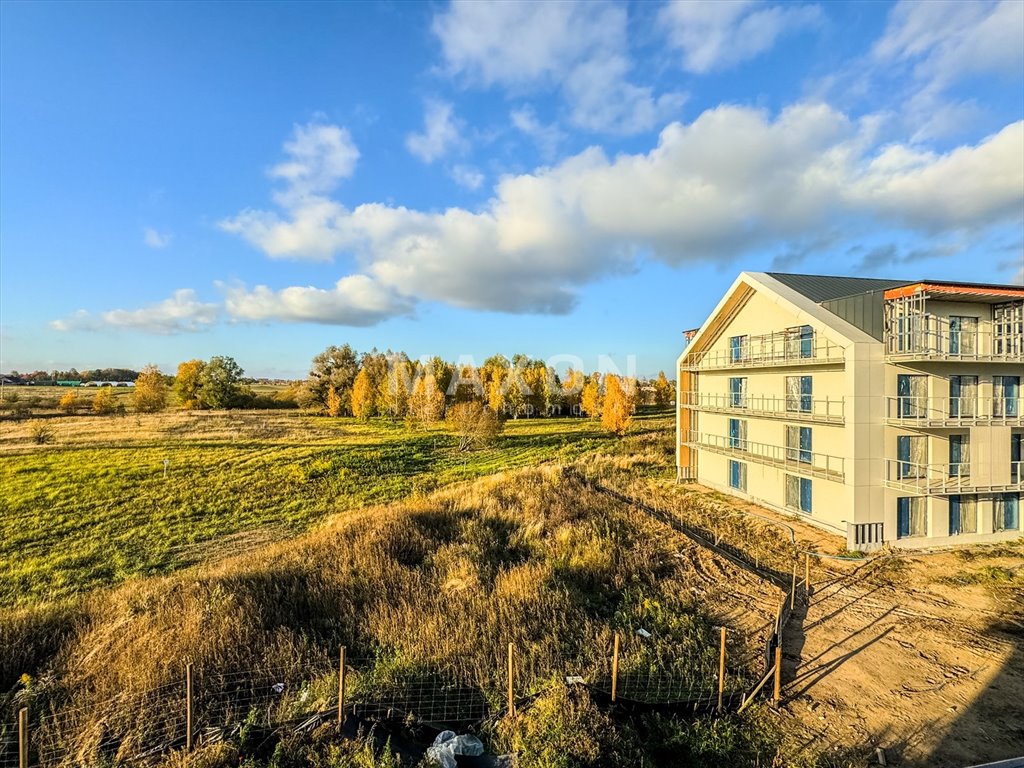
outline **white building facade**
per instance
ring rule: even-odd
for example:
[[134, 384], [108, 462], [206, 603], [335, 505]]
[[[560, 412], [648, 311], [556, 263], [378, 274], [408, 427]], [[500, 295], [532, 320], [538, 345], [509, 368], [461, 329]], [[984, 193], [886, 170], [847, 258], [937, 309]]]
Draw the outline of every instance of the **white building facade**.
[[1021, 536], [1021, 497], [1024, 485], [1021, 444], [1024, 427], [1020, 386], [1024, 372], [1024, 288], [1019, 287], [742, 272], [701, 328], [694, 332], [677, 365], [677, 476], [797, 516], [846, 538], [850, 550], [870, 550], [886, 544], [907, 548], [1004, 540]]

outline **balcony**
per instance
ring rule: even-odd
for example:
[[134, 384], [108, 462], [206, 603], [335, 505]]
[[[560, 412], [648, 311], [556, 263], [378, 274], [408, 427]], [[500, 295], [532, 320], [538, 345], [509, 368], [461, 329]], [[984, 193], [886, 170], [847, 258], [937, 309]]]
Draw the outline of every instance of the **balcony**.
[[693, 448], [731, 457], [740, 460], [758, 463], [780, 468], [796, 474], [810, 475], [840, 482], [844, 481], [844, 458], [792, 448], [743, 440], [722, 436], [689, 432], [684, 437], [684, 445]]
[[842, 425], [845, 421], [845, 402], [843, 398], [833, 398], [813, 399], [808, 396], [774, 396], [721, 393], [690, 392], [683, 394], [683, 401], [680, 407], [707, 412], [724, 413], [739, 416], [749, 416], [778, 419], [789, 421], [802, 421]]
[[1024, 417], [1021, 398], [1001, 397], [977, 397], [967, 398], [899, 396], [886, 398], [886, 418], [889, 425], [912, 429], [921, 428], [959, 427], [975, 425], [1024, 426]]
[[844, 360], [844, 349], [813, 331], [803, 332], [798, 329], [783, 331], [763, 335], [738, 337], [740, 343], [732, 348], [709, 351], [682, 366], [686, 370], [749, 369], [767, 367], [784, 367], [843, 364]]
[[995, 482], [989, 477], [972, 476], [970, 463], [949, 463], [921, 464], [905, 461], [886, 459], [885, 483], [887, 487], [920, 495], [925, 494], [941, 495], [966, 493], [1011, 491], [1024, 489], [1024, 461], [1011, 462], [1008, 482]]
[[918, 314], [896, 317], [886, 323], [884, 337], [886, 361], [922, 360], [1024, 363], [1024, 335], [1018, 330], [1012, 333], [1006, 330], [1007, 326], [986, 321], [957, 324], [954, 319], [928, 314]]

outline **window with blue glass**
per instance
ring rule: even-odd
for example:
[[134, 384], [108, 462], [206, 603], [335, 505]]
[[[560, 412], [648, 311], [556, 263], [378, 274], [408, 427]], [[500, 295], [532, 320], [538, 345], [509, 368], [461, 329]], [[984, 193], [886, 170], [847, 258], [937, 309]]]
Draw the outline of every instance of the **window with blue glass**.
[[1016, 418], [1020, 413], [1020, 376], [993, 376], [994, 397], [993, 402], [993, 415], [997, 417]]
[[731, 362], [739, 362], [746, 358], [748, 345], [748, 336], [742, 335], [730, 337], [730, 356]]
[[993, 502], [993, 530], [997, 532], [1018, 530], [1020, 526], [1020, 495], [1015, 493], [1005, 493], [995, 495]]
[[927, 376], [919, 375], [898, 374], [897, 383], [898, 418], [921, 418], [927, 414]]
[[897, 478], [899, 479], [923, 477], [925, 472], [927, 443], [925, 436], [897, 436]]
[[746, 377], [731, 377], [729, 380], [730, 404], [731, 407], [741, 408], [746, 407], [746, 387], [747, 381]]
[[745, 463], [729, 460], [729, 484], [731, 488], [742, 491], [746, 491], [747, 483], [747, 466]]
[[977, 348], [978, 318], [965, 316], [951, 316], [949, 322], [949, 353], [957, 355], [975, 355]]
[[949, 386], [950, 393], [948, 415], [952, 418], [974, 418], [977, 414], [978, 377], [974, 375], [950, 375]]
[[787, 459], [791, 461], [797, 461], [808, 464], [812, 462], [812, 439], [811, 428], [792, 425], [786, 425], [786, 431], [785, 438]]
[[729, 418], [729, 447], [735, 449], [742, 450], [746, 450], [747, 446], [746, 436], [747, 434], [747, 422], [744, 420]]
[[925, 536], [927, 532], [926, 509], [926, 499], [922, 497], [899, 497], [897, 501], [897, 538], [904, 538], [918, 536]]
[[977, 496], [955, 495], [949, 497], [949, 535], [956, 535], [977, 533]]
[[786, 392], [786, 410], [790, 412], [799, 412], [810, 413], [812, 409], [812, 376], [787, 376], [785, 380]]
[[949, 474], [951, 477], [960, 476], [968, 476], [970, 473], [969, 439], [967, 434], [951, 434], [949, 437]]
[[812, 512], [812, 482], [809, 478], [804, 478], [793, 475], [785, 475], [785, 488], [786, 506], [793, 509], [809, 514]]
[[1015, 433], [1011, 435], [1010, 455], [1011, 461], [1011, 481], [1015, 483], [1020, 481], [1024, 474], [1024, 463], [1022, 463], [1022, 442], [1024, 442], [1024, 437], [1019, 433]]

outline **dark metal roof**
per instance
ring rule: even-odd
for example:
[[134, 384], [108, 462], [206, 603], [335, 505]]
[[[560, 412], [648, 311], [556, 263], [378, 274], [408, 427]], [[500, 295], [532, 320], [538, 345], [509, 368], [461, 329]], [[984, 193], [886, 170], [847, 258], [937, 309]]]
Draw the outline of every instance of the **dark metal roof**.
[[913, 284], [918, 281], [852, 277], [828, 276], [769, 272], [768, 275], [815, 302], [820, 303], [840, 298]]

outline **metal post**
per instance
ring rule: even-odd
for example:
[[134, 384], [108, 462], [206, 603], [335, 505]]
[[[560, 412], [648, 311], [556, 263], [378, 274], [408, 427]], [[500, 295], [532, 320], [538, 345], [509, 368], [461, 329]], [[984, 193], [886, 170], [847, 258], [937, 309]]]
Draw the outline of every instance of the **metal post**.
[[612, 669], [611, 694], [611, 700], [613, 703], [617, 701], [617, 688], [618, 666], [620, 640], [617, 632], [614, 636], [613, 650]]
[[28, 716], [28, 707], [24, 707], [19, 710], [18, 719], [19, 737], [19, 768], [28, 768], [29, 762], [29, 739]]
[[723, 625], [720, 630], [720, 651], [719, 670], [718, 693], [718, 703], [717, 707], [719, 712], [722, 710], [723, 704], [725, 668], [726, 650], [726, 629]]
[[774, 687], [773, 704], [777, 706], [780, 698], [781, 684], [781, 641], [780, 644], [776, 646], [774, 676]]
[[510, 715], [515, 715], [514, 690], [514, 647], [513, 643], [509, 643], [508, 648], [508, 710]]
[[340, 648], [339, 669], [338, 697], [337, 721], [339, 726], [342, 726], [344, 722], [345, 681], [346, 655], [346, 646], [342, 645]]
[[191, 751], [193, 747], [193, 667], [191, 662], [186, 664], [186, 750]]

